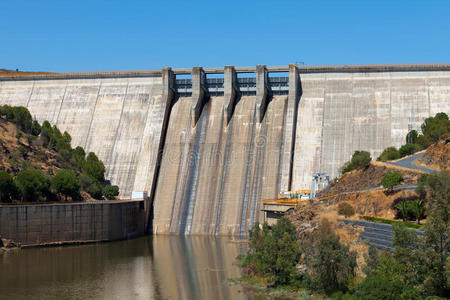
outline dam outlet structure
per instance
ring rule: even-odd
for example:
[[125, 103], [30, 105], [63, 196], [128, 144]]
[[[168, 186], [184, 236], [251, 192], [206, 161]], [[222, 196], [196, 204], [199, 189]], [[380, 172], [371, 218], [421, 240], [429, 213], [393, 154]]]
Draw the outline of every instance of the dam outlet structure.
[[94, 72], [0, 77], [0, 103], [26, 107], [39, 122], [46, 120], [71, 134], [73, 146], [82, 146], [87, 152], [94, 151], [105, 164], [107, 179], [119, 186], [121, 198], [130, 198], [132, 191], [149, 191], [152, 209], [147, 212], [148, 230], [156, 234], [197, 234], [245, 236], [252, 226], [263, 219], [262, 200], [276, 197], [280, 191], [310, 189], [313, 174], [326, 173], [333, 179], [339, 175], [340, 167], [349, 160], [355, 150], [367, 150], [375, 159], [386, 147], [404, 145], [407, 132], [412, 129], [419, 130], [424, 119], [440, 112], [450, 113], [450, 64], [430, 65], [318, 66], [271, 66], [176, 69], [167, 68], [151, 71]]

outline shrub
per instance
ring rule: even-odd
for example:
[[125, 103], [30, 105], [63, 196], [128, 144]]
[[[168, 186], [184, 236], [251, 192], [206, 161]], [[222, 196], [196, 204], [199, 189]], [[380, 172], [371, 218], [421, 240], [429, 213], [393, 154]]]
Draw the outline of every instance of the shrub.
[[402, 157], [413, 154], [419, 150], [419, 148], [417, 144], [404, 144], [406, 145], [402, 145], [399, 149], [400, 156]]
[[367, 167], [370, 163], [371, 159], [370, 153], [366, 151], [355, 151], [350, 162], [346, 163], [343, 167], [341, 171], [343, 173], [345, 173], [356, 169], [363, 168]]
[[39, 171], [37, 170], [25, 170], [18, 173], [15, 181], [21, 193], [23, 201], [29, 202], [44, 201], [46, 200], [50, 193], [49, 189], [50, 187], [50, 180]]
[[16, 134], [16, 138], [20, 140], [20, 139], [22, 136], [22, 132], [18, 131]]
[[95, 199], [101, 199], [102, 197], [102, 190], [101, 185], [97, 182], [93, 182], [92, 184], [87, 187], [86, 191]]
[[296, 232], [295, 228], [289, 220], [282, 218], [271, 228], [264, 222], [262, 230], [257, 222], [249, 232], [249, 249], [246, 256], [242, 260], [242, 265], [248, 273], [253, 272], [261, 276], [268, 277], [274, 281], [274, 285], [282, 285], [289, 284], [296, 276], [296, 264], [300, 257], [300, 246], [296, 236]]
[[377, 161], [382, 161], [395, 160], [399, 158], [400, 158], [400, 152], [394, 147], [387, 147], [377, 159]]
[[338, 236], [333, 231], [329, 222], [325, 219], [314, 233], [310, 246], [305, 249], [306, 254], [305, 261], [307, 268], [306, 280], [307, 284], [310, 289], [329, 294], [336, 291], [347, 291], [349, 282], [355, 275], [355, 269], [357, 265], [356, 260], [356, 252], [350, 251], [348, 246], [341, 244]]
[[14, 184], [12, 176], [10, 175], [6, 172], [2, 170], [0, 172], [0, 202], [6, 203], [10, 203], [11, 202], [19, 196], [19, 192], [15, 184]]
[[388, 188], [391, 189], [402, 181], [403, 181], [403, 177], [402, 174], [396, 171], [390, 171], [383, 175], [381, 182], [384, 188]]
[[416, 144], [417, 142], [418, 136], [418, 132], [415, 130], [411, 130], [406, 136], [406, 143], [409, 144]]
[[41, 132], [41, 127], [39, 123], [35, 120], [34, 120], [32, 124], [31, 133], [34, 136], [38, 136]]
[[115, 198], [115, 197], [119, 195], [119, 187], [116, 185], [106, 185], [103, 189], [103, 194], [106, 198], [111, 200]]
[[436, 114], [435, 117], [430, 117], [424, 120], [423, 124], [421, 125], [422, 133], [417, 139], [417, 143], [424, 148], [428, 147], [432, 143], [436, 142], [443, 137], [448, 135], [450, 132], [450, 123], [448, 115], [442, 112]]
[[88, 175], [90, 176], [98, 182], [100, 183], [104, 182], [104, 175], [105, 169], [104, 165], [97, 157], [94, 152], [90, 152], [86, 158], [86, 162], [83, 167], [83, 171]]
[[340, 215], [344, 215], [346, 219], [347, 218], [354, 215], [355, 214], [355, 210], [354, 210], [353, 206], [346, 202], [343, 202], [339, 204], [338, 209], [338, 214]]
[[72, 170], [60, 170], [55, 176], [52, 180], [51, 184], [56, 193], [60, 194], [65, 196], [66, 202], [69, 195], [73, 200], [79, 198], [80, 194], [80, 183], [77, 178], [75, 174]]

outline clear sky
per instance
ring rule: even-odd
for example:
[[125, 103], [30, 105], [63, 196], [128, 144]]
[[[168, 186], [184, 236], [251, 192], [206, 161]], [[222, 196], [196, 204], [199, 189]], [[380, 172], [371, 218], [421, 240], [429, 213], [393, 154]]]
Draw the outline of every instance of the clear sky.
[[180, 68], [196, 66], [211, 67], [233, 66], [276, 65], [286, 65], [292, 63], [311, 65], [425, 63], [450, 63], [450, 0], [434, 1], [395, 0], [321, 1], [311, 0], [283, 1], [279, 0], [265, 1], [235, 0], [183, 1], [96, 1], [72, 0], [37, 1], [3, 0], [0, 4], [0, 68], [5, 68], [35, 71], [72, 71], [158, 69], [165, 66]]

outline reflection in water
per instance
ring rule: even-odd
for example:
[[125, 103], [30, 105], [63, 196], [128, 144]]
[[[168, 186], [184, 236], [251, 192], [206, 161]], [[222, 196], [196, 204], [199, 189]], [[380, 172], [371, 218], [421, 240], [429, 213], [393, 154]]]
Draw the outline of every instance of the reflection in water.
[[249, 296], [244, 294], [241, 287], [229, 285], [229, 278], [239, 277], [239, 268], [234, 265], [236, 256], [241, 252], [242, 246], [225, 239], [217, 239], [206, 237], [150, 236], [133, 240], [77, 246], [27, 249], [0, 254], [0, 299], [20, 298], [27, 299], [45, 298], [70, 299], [202, 299], [249, 299]]

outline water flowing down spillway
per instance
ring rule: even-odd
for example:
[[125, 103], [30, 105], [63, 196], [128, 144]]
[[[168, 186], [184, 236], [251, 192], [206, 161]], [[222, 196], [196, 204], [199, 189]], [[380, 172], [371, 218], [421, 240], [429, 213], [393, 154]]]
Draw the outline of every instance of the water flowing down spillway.
[[197, 123], [193, 126], [189, 111], [194, 104], [192, 98], [180, 97], [172, 107], [172, 115], [169, 121], [160, 172], [154, 200], [154, 212], [153, 229], [154, 233], [232, 235], [246, 235], [249, 228], [257, 221], [262, 221], [260, 212], [262, 199], [276, 196], [278, 188], [283, 126], [287, 96], [276, 96], [270, 102], [263, 122], [259, 123], [256, 118], [256, 96], [243, 96], [237, 103], [229, 125], [225, 122], [224, 97], [211, 97], [205, 105]]

